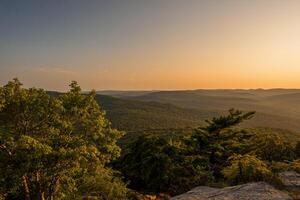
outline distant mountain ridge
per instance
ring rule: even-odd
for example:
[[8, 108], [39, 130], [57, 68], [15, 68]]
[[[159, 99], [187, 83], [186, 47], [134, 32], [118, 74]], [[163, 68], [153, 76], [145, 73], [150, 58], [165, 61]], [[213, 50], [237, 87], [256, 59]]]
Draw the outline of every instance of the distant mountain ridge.
[[145, 91], [141, 90], [135, 91], [131, 90], [133, 91], [128, 90], [130, 91], [114, 90], [102, 90], [100, 91], [96, 91], [97, 94], [110, 96], [117, 97], [132, 97], [139, 96], [154, 92], [157, 92], [157, 90], [150, 91], [146, 91], [145, 89]]
[[[182, 91], [121, 91], [119, 94], [118, 91], [108, 92], [114, 96], [96, 94], [96, 100], [107, 113], [107, 117], [112, 123], [113, 127], [129, 132], [136, 132], [145, 130], [166, 129], [172, 129], [189, 127], [193, 128], [204, 124], [205, 120], [218, 115], [226, 113], [228, 109], [233, 108], [249, 111], [252, 110], [257, 111], [254, 118], [243, 124], [243, 126], [252, 128], [255, 127], [267, 127], [275, 129], [285, 129], [294, 132], [293, 138], [300, 133], [300, 96], [300, 90], [294, 90], [275, 89], [271, 90], [204, 90]], [[48, 92], [52, 95], [57, 95], [60, 93], [54, 92]]]
[[245, 124], [248, 126], [266, 127], [277, 128], [281, 128], [300, 132], [300, 102], [300, 89], [282, 89], [227, 89], [205, 90], [206, 89], [192, 90], [164, 91], [151, 91], [140, 93], [136, 91], [129, 91], [130, 95], [124, 92], [120, 93], [115, 92], [113, 95], [124, 100], [128, 100], [148, 102], [165, 103], [171, 104], [179, 108], [192, 110], [200, 112], [210, 112], [222, 114], [231, 108], [234, 108], [248, 111], [253, 110], [257, 112], [256, 117]]
[[284, 94], [299, 93], [300, 93], [300, 89], [291, 89], [276, 88], [272, 89], [206, 89], [184, 90], [102, 90], [96, 91], [97, 94], [101, 94], [105, 95], [121, 97], [135, 96], [139, 96], [152, 93], [161, 92], [192, 92], [205, 94], [212, 95], [223, 95], [234, 94], [239, 95], [237, 94], [244, 95], [253, 95], [268, 96]]

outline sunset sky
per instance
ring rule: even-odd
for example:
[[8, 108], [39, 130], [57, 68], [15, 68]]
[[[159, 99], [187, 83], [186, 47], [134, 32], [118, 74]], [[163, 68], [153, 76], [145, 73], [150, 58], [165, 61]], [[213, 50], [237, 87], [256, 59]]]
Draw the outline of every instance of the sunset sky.
[[34, 86], [52, 90], [65, 90], [70, 80], [77, 80], [84, 89], [109, 89], [134, 90], [163, 89], [230, 88], [300, 88], [300, 1], [296, 0], [113, 0], [34, 0], [0, 0], [0, 85], [17, 76], [27, 87]]

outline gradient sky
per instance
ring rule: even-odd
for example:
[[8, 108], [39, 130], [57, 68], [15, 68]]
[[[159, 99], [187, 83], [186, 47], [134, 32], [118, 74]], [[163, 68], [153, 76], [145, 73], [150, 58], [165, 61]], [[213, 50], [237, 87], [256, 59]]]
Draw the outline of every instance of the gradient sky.
[[300, 1], [295, 0], [157, 0], [44, 0], [0, 0], [0, 85], [17, 76], [28, 87], [34, 86], [54, 90], [65, 90], [70, 80], [77, 80], [84, 89], [185, 89], [208, 88], [300, 88]]

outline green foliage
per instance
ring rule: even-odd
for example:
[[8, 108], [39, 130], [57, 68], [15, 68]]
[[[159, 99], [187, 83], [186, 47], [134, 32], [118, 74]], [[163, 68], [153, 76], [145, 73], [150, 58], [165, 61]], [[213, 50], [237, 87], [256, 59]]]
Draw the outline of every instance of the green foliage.
[[[251, 119], [255, 112], [243, 112], [231, 109], [228, 115], [213, 118], [212, 120], [207, 120], [207, 126], [197, 128], [192, 132], [189, 128], [185, 133], [184, 129], [180, 130], [158, 130], [139, 132], [140, 137], [134, 142], [127, 146], [123, 142], [124, 150], [123, 156], [116, 166], [124, 173], [126, 179], [130, 182], [129, 187], [142, 191], [165, 192], [174, 194], [186, 191], [197, 185], [223, 186], [227, 184], [238, 184], [253, 181], [266, 181], [277, 186], [281, 186], [281, 182], [276, 176], [275, 171], [272, 166], [275, 162], [285, 163], [285, 170], [291, 169], [297, 171], [298, 161], [294, 160], [297, 150], [297, 146], [295, 147], [283, 137], [284, 132], [278, 133], [272, 129], [271, 131], [267, 129], [243, 129], [237, 126], [242, 122]], [[151, 136], [144, 135], [151, 132]]]
[[210, 181], [210, 174], [206, 171], [199, 167], [195, 168], [192, 164], [193, 160], [183, 154], [182, 144], [159, 137], [151, 136], [141, 136], [127, 147], [124, 154], [121, 159], [116, 165], [123, 173], [128, 180], [130, 180], [130, 186], [135, 189], [153, 192], [163, 192], [171, 194], [178, 194], [188, 190], [190, 188]]
[[212, 120], [207, 120], [207, 125], [186, 133], [173, 131], [164, 134], [161, 132], [152, 132], [152, 135], [146, 135], [142, 132], [139, 138], [125, 147], [121, 158], [116, 165], [123, 173], [130, 187], [141, 191], [160, 192], [166, 192], [172, 194], [180, 193], [188, 190], [197, 185], [223, 186], [227, 184], [236, 184], [245, 183], [251, 181], [266, 181], [279, 186], [280, 182], [273, 172], [275, 172], [271, 167], [272, 163], [276, 161], [284, 162], [289, 161], [289, 169], [297, 170], [297, 162], [292, 160], [295, 158], [295, 148], [282, 137], [277, 134], [266, 132], [258, 132], [252, 129], [242, 129], [237, 127], [240, 123], [253, 117], [254, 112], [243, 112], [231, 109], [228, 115], [213, 118]]
[[[184, 109], [168, 104], [130, 100], [124, 100], [97, 95], [93, 92], [83, 95], [76, 81], [71, 83], [69, 92], [61, 94], [34, 88], [24, 89], [18, 80], [14, 79], [0, 89], [0, 199], [63, 199], [67, 200], [76, 199], [127, 199], [128, 191], [121, 179], [121, 175], [107, 166], [113, 166], [121, 171], [131, 188], [144, 192], [179, 194], [199, 185], [220, 185], [244, 183], [250, 181], [274, 181], [274, 173], [286, 170], [300, 171], [299, 157], [300, 147], [299, 143], [294, 146], [283, 137], [284, 131], [279, 135], [266, 129], [242, 129], [239, 124], [253, 118], [254, 112], [243, 112], [233, 109], [229, 110], [229, 114], [207, 120], [207, 124], [196, 129], [179, 127], [200, 125], [204, 115], [195, 110]], [[122, 133], [114, 129], [98, 105], [102, 101], [110, 119], [114, 121], [114, 127], [121, 127], [125, 130], [129, 130], [128, 136], [119, 141]], [[122, 144], [123, 150], [120, 159], [120, 149], [117, 145], [117, 141]], [[211, 112], [204, 114], [210, 116]]]
[[[245, 107], [245, 102], [242, 104], [237, 104], [235, 100], [230, 98], [235, 95], [240, 94], [239, 92], [233, 94], [229, 91], [222, 91], [222, 94], [218, 94], [218, 91], [211, 90], [213, 91], [206, 91], [212, 94], [207, 102], [208, 105], [202, 103], [203, 99], [207, 98], [207, 95], [199, 97], [193, 93], [191, 98], [183, 99], [179, 103], [178, 98], [186, 92], [179, 92], [181, 91], [171, 92], [175, 96], [171, 98], [168, 97], [161, 102], [160, 99], [155, 98], [151, 99], [147, 97], [140, 99], [138, 95], [134, 97], [126, 98], [121, 95], [117, 95], [118, 98], [97, 94], [96, 99], [101, 106], [106, 112], [108, 119], [112, 122], [112, 126], [120, 130], [123, 130], [127, 132], [126, 137], [130, 137], [135, 138], [140, 132], [151, 132], [158, 129], [165, 129], [160, 132], [168, 132], [168, 129], [182, 129], [188, 127], [194, 128], [205, 125], [205, 120], [213, 117], [214, 116], [224, 115], [229, 107], [234, 106], [247, 110], [250, 108], [257, 111], [254, 118], [241, 124], [241, 126], [247, 128], [252, 127], [250, 131], [259, 133], [270, 132], [278, 133], [290, 142], [295, 143], [299, 140], [300, 134], [296, 131], [300, 130], [300, 126], [297, 120], [282, 115], [277, 112], [265, 112], [252, 105], [260, 101], [255, 102], [251, 101], [251, 106], [249, 105]], [[257, 93], [249, 96], [248, 91], [245, 93], [247, 98], [257, 96]], [[192, 101], [199, 102], [197, 105], [190, 107]], [[246, 100], [243, 98], [235, 99], [241, 101]], [[227, 99], [223, 99], [222, 95], [226, 95]], [[51, 95], [58, 95], [54, 93], [51, 92]], [[154, 93], [149, 95], [153, 97]], [[267, 127], [274, 127], [272, 128], [265, 128]], [[161, 92], [158, 96], [162, 95]], [[105, 93], [109, 95], [111, 93]]]
[[265, 133], [261, 133], [256, 135], [256, 137], [253, 137], [250, 142], [251, 143], [250, 147], [251, 151], [257, 155], [260, 159], [265, 160], [270, 162], [273, 161], [280, 161], [291, 160], [295, 159], [295, 155], [294, 148], [290, 143], [285, 141], [282, 137], [276, 134]]
[[197, 154], [202, 156], [206, 161], [208, 169], [212, 171], [216, 179], [222, 178], [223, 176], [221, 172], [223, 167], [225, 167], [227, 159], [235, 153], [242, 153], [242, 152], [247, 144], [248, 139], [251, 137], [251, 134], [243, 130], [236, 130], [231, 128], [237, 125], [243, 121], [251, 118], [254, 114], [254, 112], [250, 112], [244, 113], [240, 111], [231, 109], [229, 111], [229, 115], [225, 116], [216, 117], [211, 120], [207, 120], [207, 126], [198, 128], [192, 136], [189, 142], [190, 146], [192, 146], [191, 151], [193, 154]]
[[97, 199], [101, 200], [114, 199], [126, 199], [127, 194], [127, 190], [125, 185], [119, 177], [120, 175], [109, 169], [101, 168], [103, 167], [97, 167], [99, 168], [92, 173], [88, 173], [80, 178], [77, 193], [74, 197], [82, 196], [80, 195], [84, 194], [83, 196], [88, 199]]
[[292, 170], [297, 172], [300, 173], [300, 160], [294, 160], [290, 162], [289, 163], [289, 170]]
[[267, 164], [257, 158], [253, 155], [249, 155], [245, 154], [247, 155], [234, 155], [229, 158], [229, 166], [225, 167], [222, 171], [225, 177], [230, 183], [237, 184], [255, 181], [264, 181], [269, 177], [271, 176], [271, 172], [268, 168]]
[[300, 142], [297, 142], [297, 143], [294, 150], [295, 154], [295, 155], [299, 160], [300, 158]]
[[154, 129], [168, 129], [190, 127], [195, 127], [204, 122], [203, 120], [217, 113], [210, 111], [186, 109], [169, 104], [165, 103], [153, 102], [145, 102], [137, 100], [129, 99], [122, 99], [108, 96], [100, 95], [96, 95], [96, 99], [98, 102], [107, 113], [107, 117], [112, 123], [113, 127], [117, 128], [117, 129], [126, 131], [130, 133], [138, 131]]
[[277, 173], [287, 171], [295, 171], [299, 173], [300, 173], [300, 160], [292, 160], [294, 161], [280, 162], [274, 162], [270, 163], [271, 168], [273, 172]]
[[238, 110], [230, 109], [229, 111], [229, 115], [217, 117], [215, 117], [211, 120], [206, 120], [207, 124], [208, 124], [206, 127], [202, 128], [201, 129], [208, 132], [209, 133], [215, 133], [218, 135], [222, 129], [229, 128], [231, 127], [239, 124], [245, 120], [248, 120], [252, 118], [255, 113], [256, 112], [250, 112], [244, 113]]
[[[300, 135], [296, 132], [291, 131], [286, 129], [273, 128], [267, 127], [258, 127], [254, 128], [247, 128], [245, 129], [259, 136], [260, 135], [266, 135], [264, 134], [272, 135], [276, 135], [280, 137], [280, 139], [281, 139], [287, 143], [294, 146], [294, 145], [298, 144], [297, 143], [300, 139]], [[255, 117], [256, 119], [256, 114]]]
[[[43, 90], [34, 88], [24, 89], [18, 80], [14, 79], [0, 89], [0, 125], [1, 129], [0, 136], [0, 187], [6, 198], [10, 198], [41, 199], [74, 199], [91, 194], [99, 199], [115, 199], [125, 195], [125, 186], [118, 178], [114, 179], [114, 173], [105, 167], [110, 161], [116, 159], [120, 153], [120, 148], [116, 145], [117, 139], [121, 136], [120, 132], [111, 128], [109, 123], [95, 100], [95, 91], [85, 95], [81, 95], [81, 90], [75, 81], [71, 83], [69, 92], [52, 98]], [[80, 188], [91, 188], [84, 191]], [[97, 190], [95, 194], [93, 189]]]

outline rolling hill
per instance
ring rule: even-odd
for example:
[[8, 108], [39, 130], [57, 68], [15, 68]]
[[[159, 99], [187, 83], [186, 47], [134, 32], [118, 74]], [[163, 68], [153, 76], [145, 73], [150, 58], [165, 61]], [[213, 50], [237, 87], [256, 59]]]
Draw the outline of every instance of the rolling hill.
[[139, 101], [139, 100], [122, 99], [114, 97], [102, 95], [97, 95], [96, 99], [102, 108], [106, 111], [107, 117], [112, 123], [113, 127], [126, 131], [139, 131], [153, 129], [164, 129], [175, 128], [194, 127], [203, 124], [204, 120], [218, 114], [217, 112], [203, 110], [203, 111], [193, 109], [181, 108], [168, 103], [150, 102]]
[[[288, 135], [291, 141], [300, 137], [300, 109], [298, 103], [300, 99], [300, 92], [293, 90], [287, 90], [278, 89], [274, 90], [205, 90], [183, 91], [171, 91], [147, 92], [131, 91], [119, 93], [111, 91], [112, 96], [97, 94], [96, 99], [99, 104], [106, 113], [107, 117], [111, 122], [113, 127], [128, 133], [126, 138], [131, 138], [141, 133], [152, 133], [157, 134], [185, 132], [187, 130], [203, 125], [205, 120], [218, 115], [226, 113], [229, 108], [235, 108], [248, 111], [253, 110], [257, 111], [254, 118], [242, 124], [243, 127], [250, 128], [255, 128], [265, 132], [277, 132], [282, 135]], [[52, 95], [57, 95], [60, 93], [54, 92], [48, 92]]]
[[[113, 96], [118, 96], [118, 98], [128, 102], [129, 100], [131, 101], [140, 102], [135, 106], [145, 106], [149, 104], [164, 106], [153, 102], [171, 105], [170, 104], [174, 105], [177, 109], [188, 110], [193, 113], [211, 113], [206, 116], [213, 116], [224, 113], [230, 108], [234, 108], [247, 111], [253, 110], [257, 112], [254, 118], [248, 122], [245, 123], [244, 126], [251, 127], [265, 127], [286, 129], [288, 130], [300, 132], [300, 102], [300, 90], [294, 89], [272, 89], [268, 90], [260, 89], [243, 90], [239, 89], [235, 90], [202, 90], [161, 91], [156, 91], [139, 93], [136, 91], [121, 94], [116, 92]], [[201, 117], [200, 121], [204, 119]], [[186, 113], [183, 110], [182, 113]]]

